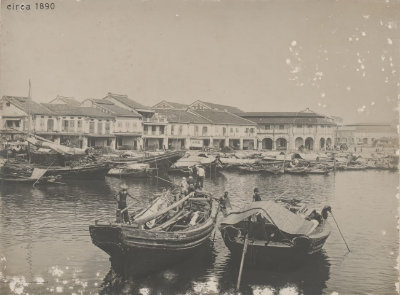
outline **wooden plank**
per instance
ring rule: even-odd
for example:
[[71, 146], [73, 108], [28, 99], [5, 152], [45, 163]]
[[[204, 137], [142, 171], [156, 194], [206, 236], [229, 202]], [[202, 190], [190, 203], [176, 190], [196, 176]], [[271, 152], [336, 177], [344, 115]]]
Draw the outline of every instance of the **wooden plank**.
[[159, 216], [177, 207], [182, 204], [191, 197], [193, 196], [193, 193], [191, 193], [179, 201], [160, 211], [154, 214], [147, 217], [141, 218], [139, 218], [133, 221], [133, 223], [138, 224], [138, 225], [143, 224], [158, 217]]

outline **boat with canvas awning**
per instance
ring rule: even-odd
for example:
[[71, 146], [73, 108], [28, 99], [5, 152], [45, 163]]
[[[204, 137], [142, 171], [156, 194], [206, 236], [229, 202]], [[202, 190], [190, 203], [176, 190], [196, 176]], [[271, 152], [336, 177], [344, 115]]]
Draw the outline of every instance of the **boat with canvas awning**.
[[321, 250], [330, 234], [330, 227], [326, 220], [331, 207], [324, 207], [320, 215], [314, 210], [311, 215], [305, 216], [301, 215], [300, 212], [293, 212], [284, 206], [272, 201], [260, 201], [254, 202], [239, 211], [232, 212], [221, 221], [220, 230], [225, 243], [231, 252], [234, 259], [240, 259], [244, 248], [245, 240], [248, 239], [245, 263], [250, 265], [275, 266], [288, 262], [290, 263], [301, 262], [307, 259], [307, 257]]

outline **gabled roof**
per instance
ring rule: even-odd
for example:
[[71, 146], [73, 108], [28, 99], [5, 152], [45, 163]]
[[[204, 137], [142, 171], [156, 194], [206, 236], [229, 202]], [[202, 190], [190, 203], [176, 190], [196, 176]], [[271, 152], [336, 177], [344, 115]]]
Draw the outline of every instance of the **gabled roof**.
[[54, 104], [58, 103], [55, 101], [59, 100], [63, 101], [66, 104], [73, 106], [79, 106], [80, 104], [80, 102], [76, 100], [76, 99], [72, 97], [68, 97], [62, 96], [57, 95], [57, 97], [48, 103]]
[[160, 101], [160, 102], [153, 106], [153, 109], [181, 109], [186, 110], [189, 106], [190, 105], [180, 103], [172, 102], [164, 100]]
[[242, 116], [260, 125], [277, 124], [290, 124], [313, 125], [335, 125], [337, 124], [328, 118], [314, 117], [290, 117], [270, 116], [272, 117], [264, 116], [250, 117], [246, 117]]
[[123, 108], [116, 105], [112, 102], [107, 100], [101, 99], [89, 99], [95, 106], [104, 110], [116, 116], [125, 117], [134, 117], [141, 118], [142, 116], [137, 112], [133, 110], [133, 111], [128, 110]]
[[96, 108], [92, 107], [78, 107], [62, 104], [51, 104], [47, 103], [46, 105], [45, 103], [41, 105], [43, 105], [54, 113], [61, 116], [79, 116], [86, 117], [107, 118], [114, 118], [114, 116], [104, 112]]
[[175, 109], [157, 109], [157, 113], [166, 117], [169, 124], [170, 123], [181, 123], [186, 124], [190, 123], [195, 124], [209, 124], [210, 122], [204, 118], [191, 112], [185, 111], [187, 110]]
[[145, 110], [150, 110], [150, 108], [135, 101], [129, 98], [127, 95], [117, 94], [109, 92], [107, 96], [103, 99], [112, 98], [129, 107], [136, 110], [138, 109]]
[[238, 114], [243, 113], [243, 111], [236, 107], [218, 104], [207, 102], [200, 100], [198, 100], [194, 102], [188, 107], [194, 106], [196, 104], [200, 103], [204, 105], [210, 109], [214, 110], [232, 112], [230, 113]]
[[324, 115], [316, 113], [307, 108], [307, 109], [302, 111], [296, 112], [248, 112], [240, 114], [241, 117], [246, 118], [250, 120], [259, 124], [306, 124], [315, 125], [315, 124], [322, 125], [320, 124], [329, 125], [336, 125], [333, 119]]
[[326, 116], [321, 114], [316, 113], [308, 109], [305, 110], [297, 112], [245, 112], [239, 115], [242, 117], [293, 117], [317, 117], [326, 118]]
[[243, 125], [254, 126], [257, 124], [256, 123], [229, 112], [224, 111], [210, 110], [204, 109], [202, 110], [191, 110], [192, 113], [199, 115], [207, 120], [211, 123], [213, 124], [226, 125]]
[[3, 99], [9, 102], [15, 106], [28, 114], [45, 115], [53, 115], [52, 111], [47, 108], [41, 104], [34, 101], [30, 98], [26, 97], [8, 96], [3, 96]]

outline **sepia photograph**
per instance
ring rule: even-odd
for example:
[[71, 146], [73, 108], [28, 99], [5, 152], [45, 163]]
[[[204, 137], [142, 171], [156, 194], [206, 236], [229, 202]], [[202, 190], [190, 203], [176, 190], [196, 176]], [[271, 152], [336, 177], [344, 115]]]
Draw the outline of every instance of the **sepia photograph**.
[[293, 295], [400, 294], [399, 275], [399, 210], [400, 8], [400, 0], [0, 0], [0, 295], [85, 294], [114, 295], [222, 294]]

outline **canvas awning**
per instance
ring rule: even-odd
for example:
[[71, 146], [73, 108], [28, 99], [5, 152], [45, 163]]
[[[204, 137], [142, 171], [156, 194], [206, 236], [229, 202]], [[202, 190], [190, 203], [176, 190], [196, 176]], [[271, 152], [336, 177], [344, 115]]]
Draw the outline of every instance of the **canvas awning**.
[[233, 225], [243, 221], [254, 214], [259, 214], [264, 217], [270, 222], [279, 228], [283, 232], [290, 234], [297, 235], [305, 235], [309, 233], [315, 225], [312, 221], [309, 221], [294, 213], [282, 206], [272, 201], [262, 201], [258, 202], [253, 202], [246, 207], [236, 212], [231, 213], [220, 223], [223, 224]]

